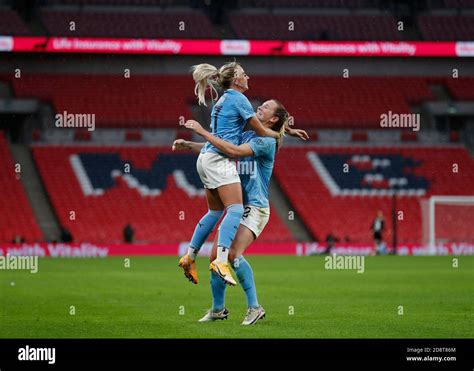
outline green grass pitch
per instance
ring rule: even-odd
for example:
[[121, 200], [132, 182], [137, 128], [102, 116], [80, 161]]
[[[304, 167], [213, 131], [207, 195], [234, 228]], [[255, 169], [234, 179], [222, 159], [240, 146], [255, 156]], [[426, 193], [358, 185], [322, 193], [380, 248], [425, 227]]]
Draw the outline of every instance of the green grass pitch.
[[[124, 258], [88, 259], [39, 259], [39, 272], [35, 274], [25, 271], [0, 271], [0, 337], [5, 338], [459, 338], [474, 338], [474, 332], [474, 257], [458, 256], [459, 268], [453, 268], [453, 257], [367, 257], [365, 261], [365, 273], [347, 270], [325, 270], [323, 257], [273, 257], [249, 256], [255, 275], [259, 300], [266, 310], [268, 316], [254, 326], [245, 327], [240, 325], [246, 310], [245, 296], [240, 286], [227, 288], [226, 306], [230, 311], [229, 320], [210, 323], [197, 323], [211, 303], [207, 258], [198, 259], [199, 284], [195, 286], [187, 281], [177, 266], [178, 259], [174, 257], [131, 257], [130, 268], [124, 267]], [[76, 314], [70, 315], [72, 305]]]

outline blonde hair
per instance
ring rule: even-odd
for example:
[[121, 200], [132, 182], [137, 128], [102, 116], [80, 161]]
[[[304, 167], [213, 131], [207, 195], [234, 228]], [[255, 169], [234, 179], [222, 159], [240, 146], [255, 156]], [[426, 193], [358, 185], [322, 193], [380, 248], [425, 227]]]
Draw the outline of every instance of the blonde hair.
[[276, 104], [277, 106], [275, 110], [274, 116], [278, 117], [278, 121], [270, 128], [280, 134], [279, 139], [277, 139], [277, 150], [279, 150], [282, 144], [283, 140], [283, 138], [286, 134], [285, 135], [285, 130], [288, 124], [289, 118], [289, 114], [288, 112], [281, 102], [276, 99], [272, 99]]
[[198, 99], [198, 104], [206, 106], [205, 97], [206, 91], [209, 87], [212, 101], [217, 100], [218, 94], [217, 89], [228, 89], [233, 82], [237, 69], [240, 65], [239, 63], [234, 61], [235, 62], [228, 62], [218, 69], [214, 66], [206, 63], [195, 65], [190, 68], [195, 82], [195, 87], [194, 92]]

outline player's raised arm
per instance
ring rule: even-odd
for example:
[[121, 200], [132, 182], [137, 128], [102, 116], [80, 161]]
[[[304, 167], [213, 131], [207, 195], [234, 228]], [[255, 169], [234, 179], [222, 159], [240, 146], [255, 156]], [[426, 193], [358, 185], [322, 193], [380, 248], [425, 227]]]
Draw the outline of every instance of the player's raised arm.
[[299, 129], [294, 129], [292, 128], [288, 125], [286, 125], [285, 128], [285, 133], [290, 136], [295, 137], [297, 137], [305, 141], [309, 139], [309, 136], [305, 130]]
[[199, 154], [202, 148], [204, 147], [205, 143], [201, 143], [189, 141], [187, 141], [183, 139], [177, 139], [173, 142], [172, 149], [173, 151], [182, 150], [190, 150], [195, 153]]
[[272, 137], [276, 139], [280, 139], [280, 135], [279, 133], [268, 128], [264, 126], [260, 120], [255, 116], [252, 116], [248, 121], [248, 122], [257, 135], [258, 136], [265, 136]]
[[243, 144], [238, 146], [216, 137], [203, 128], [197, 121], [193, 120], [189, 120], [185, 123], [185, 127], [194, 131], [208, 141], [217, 148], [228, 156], [236, 158], [240, 157], [251, 156], [253, 155], [253, 151], [249, 144]]

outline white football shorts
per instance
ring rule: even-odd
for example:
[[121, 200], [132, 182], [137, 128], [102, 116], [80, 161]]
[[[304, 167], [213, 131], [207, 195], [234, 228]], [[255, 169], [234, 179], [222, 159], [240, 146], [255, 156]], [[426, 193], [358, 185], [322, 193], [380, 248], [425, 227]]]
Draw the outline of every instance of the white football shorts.
[[269, 220], [270, 214], [270, 208], [263, 208], [251, 205], [244, 205], [244, 213], [241, 220], [240, 224], [245, 226], [251, 230], [255, 234], [256, 238], [260, 235], [265, 227]]
[[240, 179], [235, 162], [214, 152], [207, 152], [205, 153], [200, 153], [199, 158], [198, 156], [196, 167], [201, 180], [205, 188], [210, 189], [215, 189], [221, 186], [234, 183], [240, 183]]

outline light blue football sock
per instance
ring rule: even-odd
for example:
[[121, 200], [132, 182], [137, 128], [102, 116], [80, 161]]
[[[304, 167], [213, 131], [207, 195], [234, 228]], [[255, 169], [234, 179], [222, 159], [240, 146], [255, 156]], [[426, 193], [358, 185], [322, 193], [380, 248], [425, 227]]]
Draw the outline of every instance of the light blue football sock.
[[208, 210], [208, 213], [203, 216], [196, 226], [191, 240], [190, 247], [196, 250], [196, 254], [202, 246], [207, 239], [219, 220], [223, 213], [223, 210]]
[[239, 282], [241, 286], [245, 293], [247, 300], [249, 308], [254, 308], [259, 307], [254, 279], [253, 271], [250, 264], [248, 262], [242, 255], [238, 258], [234, 259], [232, 265], [237, 276]]
[[222, 279], [215, 273], [211, 271], [211, 277], [210, 281], [212, 294], [212, 310], [216, 312], [220, 311], [224, 308], [225, 298], [226, 285]]
[[229, 249], [231, 245], [240, 224], [240, 221], [244, 211], [243, 205], [239, 204], [233, 204], [229, 206], [228, 205], [226, 215], [220, 225], [218, 241], [218, 246], [227, 249]]

